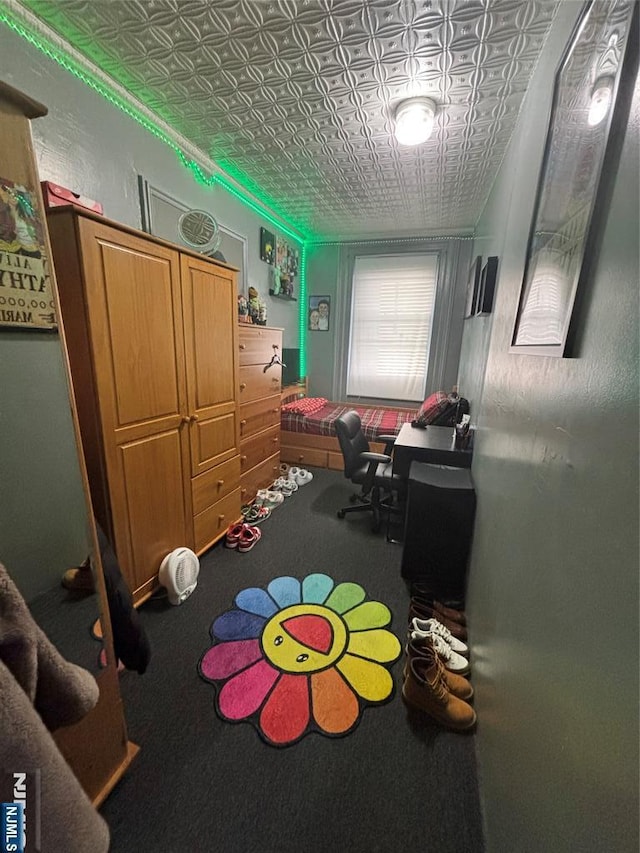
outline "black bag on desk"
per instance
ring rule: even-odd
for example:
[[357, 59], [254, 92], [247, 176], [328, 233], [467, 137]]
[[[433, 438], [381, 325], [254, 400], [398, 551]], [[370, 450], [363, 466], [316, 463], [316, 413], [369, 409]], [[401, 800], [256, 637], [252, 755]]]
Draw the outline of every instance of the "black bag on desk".
[[466, 398], [458, 397], [457, 400], [450, 400], [446, 408], [440, 413], [436, 417], [431, 423], [436, 426], [449, 426], [453, 428], [455, 424], [460, 422], [463, 415], [468, 414], [470, 410], [470, 406], [469, 402]]

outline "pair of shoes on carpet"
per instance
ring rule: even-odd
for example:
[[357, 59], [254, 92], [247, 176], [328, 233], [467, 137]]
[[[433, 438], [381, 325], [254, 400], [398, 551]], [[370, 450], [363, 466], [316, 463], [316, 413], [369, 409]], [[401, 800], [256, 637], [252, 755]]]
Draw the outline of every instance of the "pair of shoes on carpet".
[[298, 484], [293, 480], [280, 477], [272, 484], [271, 489], [281, 493], [286, 497], [292, 496], [293, 492], [298, 491]]
[[288, 478], [290, 481], [295, 482], [297, 486], [303, 486], [310, 482], [313, 478], [313, 474], [308, 470], [292, 466], [288, 472]]
[[241, 511], [244, 522], [251, 525], [256, 525], [269, 518], [272, 511], [269, 507], [259, 504], [254, 503], [252, 504], [242, 506]]
[[238, 523], [229, 527], [226, 534], [225, 541], [225, 547], [232, 549], [236, 549], [240, 552], [246, 552], [252, 549], [259, 541], [262, 535], [262, 532], [259, 527], [250, 525], [246, 523]]
[[441, 725], [452, 730], [461, 732], [471, 730], [476, 722], [476, 714], [470, 704], [474, 691], [467, 679], [445, 668], [432, 639], [410, 640], [407, 649], [407, 659], [405, 667], [402, 694], [403, 699], [408, 706], [427, 715]]
[[415, 617], [411, 621], [408, 634], [409, 638], [419, 644], [421, 642], [430, 644], [438, 655], [442, 663], [447, 670], [464, 676], [471, 671], [468, 659], [469, 649], [467, 645], [453, 636], [449, 630], [441, 623], [435, 619], [422, 620]]
[[266, 489], [262, 489], [257, 492], [253, 506], [263, 506], [272, 509], [280, 505], [284, 502], [284, 495], [280, 492]]

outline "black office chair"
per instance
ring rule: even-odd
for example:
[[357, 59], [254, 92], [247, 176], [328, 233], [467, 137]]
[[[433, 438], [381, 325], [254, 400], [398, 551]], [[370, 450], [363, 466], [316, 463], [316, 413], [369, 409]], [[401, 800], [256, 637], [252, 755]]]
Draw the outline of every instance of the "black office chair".
[[361, 486], [360, 492], [351, 496], [351, 505], [337, 511], [338, 518], [344, 518], [346, 513], [368, 511], [373, 512], [373, 531], [377, 532], [380, 526], [381, 510], [391, 509], [394, 491], [398, 491], [402, 485], [401, 479], [393, 474], [392, 449], [396, 437], [391, 435], [378, 435], [377, 440], [385, 444], [385, 454], [370, 452], [370, 445], [363, 431], [360, 418], [356, 411], [351, 410], [336, 418], [334, 424], [343, 456], [345, 476], [355, 484]]

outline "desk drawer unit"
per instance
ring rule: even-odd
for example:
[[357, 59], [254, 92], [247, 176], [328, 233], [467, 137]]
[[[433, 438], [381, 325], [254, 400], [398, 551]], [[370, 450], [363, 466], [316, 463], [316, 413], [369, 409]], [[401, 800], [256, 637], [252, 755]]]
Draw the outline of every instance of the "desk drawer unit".
[[279, 476], [280, 454], [280, 397], [282, 368], [277, 364], [270, 365], [274, 354], [282, 355], [282, 329], [240, 324], [239, 329], [239, 383], [238, 394], [240, 425], [241, 500], [243, 504], [253, 500], [258, 489], [267, 487]]

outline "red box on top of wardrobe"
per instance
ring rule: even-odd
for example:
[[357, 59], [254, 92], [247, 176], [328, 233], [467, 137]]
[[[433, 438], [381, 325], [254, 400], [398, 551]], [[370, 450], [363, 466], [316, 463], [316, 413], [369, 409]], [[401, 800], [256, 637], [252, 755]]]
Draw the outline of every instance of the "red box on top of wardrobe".
[[42, 181], [41, 185], [45, 207], [49, 208], [72, 204], [92, 211], [99, 214], [103, 214], [103, 208], [102, 204], [91, 199], [74, 192], [69, 189], [48, 181]]

